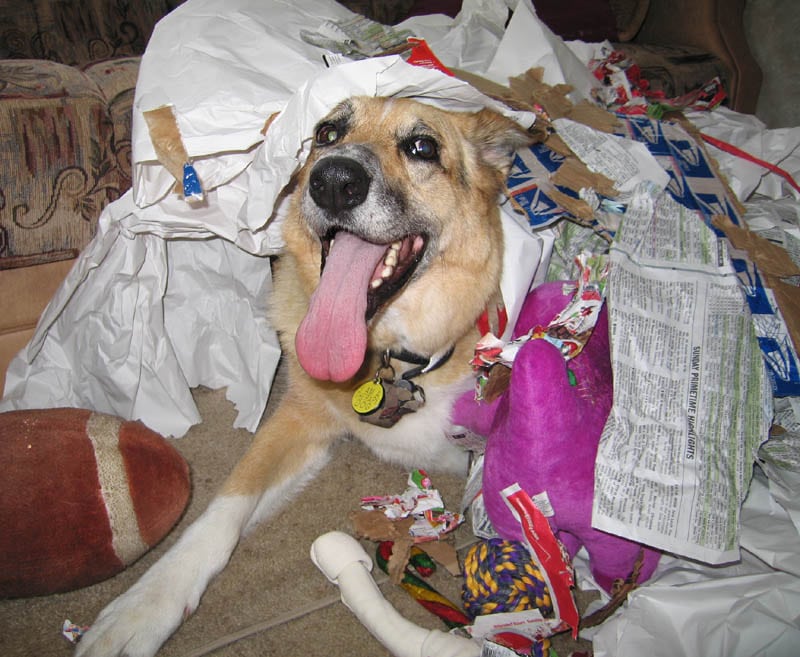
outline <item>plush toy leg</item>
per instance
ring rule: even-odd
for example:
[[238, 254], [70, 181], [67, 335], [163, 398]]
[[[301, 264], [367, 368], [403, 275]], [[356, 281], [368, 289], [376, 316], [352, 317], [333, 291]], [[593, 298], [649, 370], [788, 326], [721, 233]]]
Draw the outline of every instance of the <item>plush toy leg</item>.
[[641, 552], [643, 558], [638, 574], [637, 583], [644, 583], [653, 575], [661, 556], [660, 552], [640, 545], [631, 541], [595, 530], [591, 530], [583, 537], [589, 556], [591, 572], [597, 584], [605, 590], [611, 593], [615, 580], [620, 578], [622, 573], [630, 574]]
[[339, 586], [343, 603], [349, 608], [369, 631], [396, 657], [478, 657], [481, 651], [480, 646], [471, 640], [451, 635], [438, 630], [427, 630], [412, 623], [400, 615], [383, 596], [370, 573], [373, 563], [356, 539], [342, 532], [330, 532], [317, 538], [311, 546], [311, 559], [324, 575], [333, 583]]

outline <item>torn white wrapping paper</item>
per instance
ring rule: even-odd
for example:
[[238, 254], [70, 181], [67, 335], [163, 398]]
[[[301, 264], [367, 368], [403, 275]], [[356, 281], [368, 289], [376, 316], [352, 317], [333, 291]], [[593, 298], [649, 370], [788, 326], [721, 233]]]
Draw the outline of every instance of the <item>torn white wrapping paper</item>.
[[[530, 68], [539, 67], [543, 69], [543, 82], [552, 85], [566, 83], [572, 86], [574, 90], [567, 95], [573, 101], [591, 98], [591, 90], [599, 84], [586, 67], [567, 46], [563, 40], [552, 32], [538, 17], [530, 1], [520, 1], [515, 8], [504, 37], [483, 74], [488, 78], [502, 84], [506, 84], [507, 78], [522, 74]], [[520, 56], [523, 51], [526, 56]]]
[[[773, 129], [767, 129], [757, 117], [734, 112], [724, 107], [720, 107], [710, 112], [691, 111], [686, 113], [687, 118], [703, 133], [733, 145], [753, 156], [786, 170], [796, 181], [800, 181], [800, 127]], [[741, 201], [746, 201], [755, 193], [774, 199], [778, 199], [787, 196], [800, 200], [800, 192], [794, 189], [780, 176], [755, 163], [708, 145], [709, 152], [717, 161], [732, 190]]]
[[[462, 4], [462, 11], [448, 27], [440, 15], [434, 18], [413, 18], [398, 25], [402, 28], [412, 28], [428, 41], [438, 58], [448, 67], [462, 69], [504, 85], [510, 77], [521, 75], [531, 68], [542, 67], [543, 81], [552, 85], [565, 83], [574, 87], [568, 98], [574, 101], [591, 98], [592, 89], [600, 84], [573, 50], [581, 47], [568, 45], [537, 17], [534, 5], [530, 0], [508, 0], [504, 3], [493, 0], [465, 0]], [[509, 21], [509, 8], [513, 12]]]
[[[775, 415], [774, 424], [782, 428], [784, 432], [777, 432], [760, 450], [760, 465], [768, 477], [770, 490], [777, 503], [787, 512], [798, 532], [800, 532], [800, 397], [776, 397], [774, 401]], [[800, 555], [800, 547], [795, 551]]]
[[[226, 387], [239, 412], [234, 425], [255, 430], [263, 412], [279, 355], [278, 343], [263, 314], [271, 275], [265, 255], [280, 253], [279, 215], [274, 207], [281, 191], [305, 155], [313, 125], [338, 102], [354, 94], [409, 96], [456, 110], [471, 110], [497, 105], [465, 83], [435, 71], [410, 66], [397, 56], [361, 61], [328, 70], [321, 65], [323, 52], [301, 42], [298, 31], [352, 14], [331, 0], [315, 0], [300, 7], [277, 0], [190, 0], [158, 24], [142, 62], [134, 107], [133, 165], [135, 189], [103, 211], [96, 239], [88, 246], [43, 315], [33, 339], [10, 366], [0, 410], [62, 406], [87, 407], [143, 422], [165, 435], [179, 436], [200, 419], [189, 390], [193, 386]], [[206, 203], [193, 207], [172, 191], [174, 182], [155, 158], [141, 113], [165, 103], [174, 106], [182, 137], [206, 191]], [[503, 293], [513, 313], [550, 246], [547, 241], [527, 233], [507, 241], [510, 262], [516, 265], [503, 276]], [[271, 113], [281, 110], [264, 138], [260, 132]], [[534, 117], [502, 110], [529, 126]], [[518, 225], [506, 215], [504, 225], [514, 231]]]
[[142, 112], [167, 104], [173, 105], [183, 140], [205, 189], [211, 189], [226, 183], [246, 168], [252, 159], [251, 149], [262, 141], [261, 130], [270, 114], [282, 109], [287, 99], [305, 81], [325, 68], [319, 49], [302, 41], [299, 36], [301, 29], [317, 30], [326, 19], [341, 20], [354, 15], [343, 6], [329, 0], [305, 0], [301, 4], [276, 0], [190, 0], [167, 15], [156, 25], [141, 62], [133, 116], [133, 174], [136, 204], [141, 207], [157, 202], [170, 192], [174, 181], [157, 160]]
[[664, 556], [654, 579], [631, 593], [624, 608], [598, 628], [592, 638], [595, 657], [639, 657], [646, 654], [655, 657], [694, 657], [698, 655], [726, 657], [797, 657], [800, 643], [800, 538], [795, 527], [770, 494], [763, 476], [756, 474], [742, 509], [742, 561], [731, 565], [717, 568]]
[[[443, 15], [415, 16], [399, 24], [398, 29], [410, 29], [420, 37], [426, 40], [442, 63], [447, 67], [465, 70], [478, 74], [484, 71], [489, 61], [491, 54], [495, 52], [504, 37], [504, 26], [508, 18], [508, 10], [505, 3], [494, 0], [463, 0], [461, 12], [453, 19]], [[516, 4], [516, 0], [509, 0], [510, 5]]]
[[227, 397], [236, 404], [239, 413], [235, 425], [254, 429], [262, 414], [280, 352], [274, 332], [266, 323], [264, 308], [271, 279], [268, 258], [253, 256], [224, 240], [166, 240], [152, 234], [131, 234], [126, 225], [136, 212], [130, 192], [104, 211], [96, 237], [87, 247], [48, 306], [29, 345], [12, 362], [7, 375], [6, 396], [0, 404], [0, 410], [66, 406], [86, 407], [131, 419], [139, 419], [166, 436], [179, 436], [200, 419], [189, 389], [193, 386], [227, 387]]

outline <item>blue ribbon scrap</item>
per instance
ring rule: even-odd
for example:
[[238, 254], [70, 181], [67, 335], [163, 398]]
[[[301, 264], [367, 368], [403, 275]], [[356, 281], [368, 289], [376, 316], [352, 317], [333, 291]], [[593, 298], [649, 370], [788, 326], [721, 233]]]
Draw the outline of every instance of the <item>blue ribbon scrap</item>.
[[202, 201], [205, 196], [196, 171], [191, 163], [188, 162], [183, 165], [183, 193], [186, 200], [197, 201]]

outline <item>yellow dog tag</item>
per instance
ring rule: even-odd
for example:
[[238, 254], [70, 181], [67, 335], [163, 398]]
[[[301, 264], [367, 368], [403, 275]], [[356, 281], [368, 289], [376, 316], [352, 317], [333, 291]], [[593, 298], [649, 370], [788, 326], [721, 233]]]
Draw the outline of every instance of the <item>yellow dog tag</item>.
[[359, 386], [352, 395], [352, 407], [357, 414], [361, 415], [366, 415], [376, 412], [381, 406], [385, 397], [385, 391], [381, 381], [377, 378], [366, 382]]

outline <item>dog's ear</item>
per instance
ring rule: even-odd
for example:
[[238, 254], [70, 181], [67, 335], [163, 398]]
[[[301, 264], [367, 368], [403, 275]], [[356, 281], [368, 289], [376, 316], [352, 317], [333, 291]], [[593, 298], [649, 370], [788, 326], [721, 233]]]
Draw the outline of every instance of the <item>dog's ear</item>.
[[468, 135], [486, 163], [495, 168], [504, 176], [508, 174], [516, 150], [534, 143], [538, 138], [523, 128], [517, 123], [490, 109], [483, 109], [473, 115], [473, 125]]

